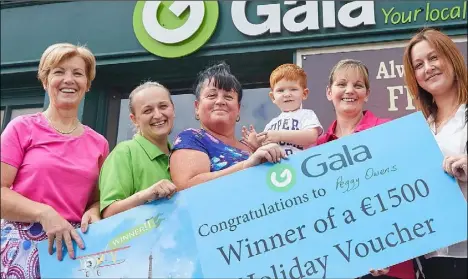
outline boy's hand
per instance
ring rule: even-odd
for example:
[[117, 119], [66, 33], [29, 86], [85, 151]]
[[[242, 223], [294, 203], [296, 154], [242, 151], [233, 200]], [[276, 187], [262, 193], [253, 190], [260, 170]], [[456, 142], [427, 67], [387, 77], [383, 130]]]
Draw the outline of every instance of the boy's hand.
[[271, 143], [279, 143], [281, 140], [280, 135], [280, 131], [265, 131], [258, 134], [257, 135], [257, 140], [263, 144], [261, 145], [265, 145]]
[[254, 151], [256, 151], [262, 144], [262, 142], [258, 140], [257, 135], [257, 133], [252, 124], [249, 128], [248, 130], [244, 125], [242, 128], [242, 137], [244, 141], [248, 143], [253, 150]]

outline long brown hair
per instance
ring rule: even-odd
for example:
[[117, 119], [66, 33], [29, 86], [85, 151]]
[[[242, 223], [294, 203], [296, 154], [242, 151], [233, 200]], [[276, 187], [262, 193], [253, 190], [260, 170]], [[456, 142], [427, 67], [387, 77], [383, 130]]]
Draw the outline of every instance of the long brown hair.
[[414, 100], [419, 111], [420, 109], [426, 118], [437, 113], [437, 106], [434, 101], [433, 96], [425, 90], [419, 86], [416, 79], [412, 62], [411, 52], [413, 47], [418, 43], [425, 40], [437, 51], [437, 53], [445, 59], [445, 63], [449, 63], [452, 65], [454, 72], [454, 77], [457, 87], [458, 105], [465, 104], [467, 103], [468, 71], [463, 57], [460, 51], [450, 37], [435, 29], [427, 28], [415, 35], [410, 41], [406, 47], [403, 58], [405, 77], [405, 82]]

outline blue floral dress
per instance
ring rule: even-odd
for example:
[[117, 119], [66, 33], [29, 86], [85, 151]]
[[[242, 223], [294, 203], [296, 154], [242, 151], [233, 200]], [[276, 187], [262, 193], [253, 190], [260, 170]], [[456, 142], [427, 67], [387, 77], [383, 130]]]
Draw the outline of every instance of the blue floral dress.
[[203, 129], [192, 129], [190, 128], [180, 133], [175, 140], [173, 146], [173, 151], [180, 149], [190, 149], [200, 151], [206, 153], [210, 159], [210, 172], [218, 171], [229, 167], [239, 162], [246, 160], [250, 155], [248, 151], [244, 151], [228, 145], [211, 135]]
[[[25, 278], [40, 279], [39, 262], [37, 243], [47, 239], [47, 236], [40, 223], [24, 223], [7, 221], [2, 219], [1, 222], [1, 264], [0, 279], [10, 278], [25, 279]], [[81, 224], [77, 223], [71, 222], [72, 227], [79, 228]]]

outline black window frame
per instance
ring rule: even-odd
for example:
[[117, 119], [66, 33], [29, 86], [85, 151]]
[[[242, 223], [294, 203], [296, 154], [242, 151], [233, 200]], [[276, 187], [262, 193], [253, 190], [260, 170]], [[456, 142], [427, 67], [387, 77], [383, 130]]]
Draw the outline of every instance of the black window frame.
[[15, 109], [34, 108], [44, 108], [45, 94], [43, 90], [36, 87], [34, 88], [27, 88], [8, 90], [1, 90], [1, 99], [0, 108], [4, 111], [3, 120], [1, 124], [1, 132], [6, 127], [11, 120], [12, 111]]

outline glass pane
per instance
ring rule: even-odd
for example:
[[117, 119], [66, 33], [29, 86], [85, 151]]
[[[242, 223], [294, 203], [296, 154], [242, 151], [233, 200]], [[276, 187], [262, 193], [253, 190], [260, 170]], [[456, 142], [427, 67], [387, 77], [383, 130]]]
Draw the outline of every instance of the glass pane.
[[273, 104], [268, 94], [269, 94], [270, 88], [259, 88], [255, 89], [247, 89], [243, 90], [243, 95], [241, 105], [241, 109], [240, 120], [236, 126], [236, 136], [240, 139], [242, 135], [241, 131], [242, 125], [247, 127], [252, 124], [255, 128], [257, 132], [263, 131], [267, 123], [275, 117], [279, 115], [281, 111], [275, 104]]
[[[236, 124], [236, 135], [240, 140], [241, 136], [241, 129], [243, 125], [247, 126], [253, 124], [257, 131], [263, 131], [264, 127], [269, 121], [281, 112], [271, 101], [268, 95], [270, 88], [260, 88], [258, 89], [247, 89], [243, 91], [243, 98], [241, 106], [241, 117], [240, 122]], [[196, 97], [192, 94], [172, 95], [176, 115], [173, 129], [169, 137], [171, 144], [177, 135], [182, 131], [188, 128], [199, 128], [200, 124], [195, 118], [194, 102]], [[128, 103], [129, 99], [122, 99], [121, 103], [118, 128], [117, 143], [126, 140], [131, 139], [135, 132], [134, 127], [129, 117]]]
[[172, 96], [175, 107], [175, 112], [176, 116], [173, 129], [170, 135], [171, 144], [173, 142], [179, 133], [188, 128], [200, 128], [200, 124], [195, 118], [195, 106], [194, 108], [195, 95], [191, 94], [184, 94], [182, 95], [176, 95]]
[[37, 107], [39, 108], [26, 108], [12, 109], [11, 117], [10, 121], [15, 118], [21, 115], [29, 114], [33, 114], [38, 112], [42, 112], [42, 107]]
[[130, 139], [131, 139], [135, 132], [134, 130], [134, 126], [130, 119], [129, 115], [129, 111], [128, 107], [129, 103], [129, 99], [122, 99], [121, 101], [120, 108], [119, 121], [118, 126], [117, 143]]

